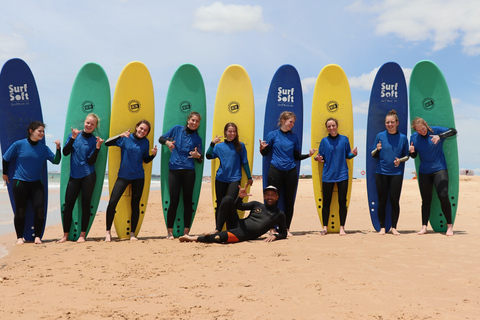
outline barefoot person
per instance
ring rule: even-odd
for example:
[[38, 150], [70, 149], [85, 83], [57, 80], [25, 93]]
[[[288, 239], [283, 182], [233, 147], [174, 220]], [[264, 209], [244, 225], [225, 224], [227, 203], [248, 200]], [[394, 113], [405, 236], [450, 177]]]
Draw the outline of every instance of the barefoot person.
[[116, 146], [121, 148], [121, 161], [117, 179], [113, 187], [106, 213], [106, 235], [105, 242], [111, 242], [111, 228], [114, 218], [117, 204], [128, 185], [131, 184], [131, 221], [130, 240], [137, 240], [135, 234], [140, 212], [139, 206], [143, 191], [145, 179], [143, 164], [151, 162], [157, 154], [157, 149], [156, 145], [151, 149], [152, 155], [149, 154], [149, 141], [147, 137], [151, 127], [150, 122], [146, 120], [142, 120], [136, 124], [135, 132], [130, 134], [130, 129], [123, 133], [107, 140], [105, 146]]
[[422, 229], [417, 233], [421, 235], [427, 233], [427, 228], [430, 212], [433, 189], [434, 186], [440, 201], [441, 208], [447, 222], [447, 236], [453, 236], [453, 228], [451, 206], [448, 194], [448, 177], [447, 166], [443, 149], [444, 138], [456, 135], [456, 129], [436, 126], [430, 127], [424, 119], [417, 117], [412, 122], [411, 126], [415, 131], [411, 137], [410, 153], [413, 159], [419, 154], [421, 162], [418, 173], [418, 177], [419, 187], [422, 199]]
[[315, 153], [316, 149], [310, 149], [308, 154], [301, 155], [301, 147], [298, 137], [292, 130], [295, 124], [296, 117], [293, 112], [285, 111], [280, 114], [278, 125], [279, 129], [273, 131], [268, 134], [265, 141], [260, 141], [260, 151], [263, 157], [272, 152], [272, 157], [270, 167], [268, 173], [268, 185], [272, 185], [276, 187], [280, 194], [283, 190], [283, 196], [285, 207], [285, 213], [287, 220], [287, 226], [288, 236], [292, 236], [289, 230], [293, 218], [295, 197], [298, 183], [297, 168], [296, 161], [304, 160], [310, 157]]
[[18, 140], [12, 144], [3, 156], [3, 178], [6, 183], [10, 183], [7, 173], [8, 171], [9, 162], [15, 160], [15, 172], [13, 176], [13, 193], [15, 204], [14, 222], [17, 238], [17, 244], [24, 244], [24, 239], [23, 235], [28, 201], [32, 203], [34, 215], [34, 222], [35, 244], [41, 244], [41, 235], [43, 227], [45, 223], [45, 202], [44, 185], [42, 181], [42, 172], [47, 160], [54, 164], [59, 164], [61, 159], [60, 144], [59, 140], [55, 140], [56, 148], [55, 154], [44, 144], [38, 142], [44, 138], [45, 124], [39, 121], [33, 121], [29, 126], [27, 130], [28, 134], [26, 139]]
[[169, 162], [169, 174], [168, 178], [170, 197], [170, 204], [167, 213], [167, 239], [171, 240], [174, 239], [173, 230], [175, 220], [181, 192], [183, 189], [184, 219], [184, 234], [188, 234], [192, 223], [193, 207], [192, 203], [195, 179], [195, 160], [199, 163], [203, 163], [202, 148], [202, 141], [197, 132], [201, 120], [201, 116], [198, 112], [192, 111], [187, 118], [187, 123], [185, 126], [177, 125], [173, 127], [165, 133], [159, 139], [159, 143], [168, 147], [171, 152], [171, 156]]
[[218, 208], [223, 198], [228, 195], [233, 199], [237, 198], [242, 175], [242, 167], [248, 179], [248, 185], [252, 185], [253, 182], [247, 156], [247, 152], [244, 143], [240, 142], [239, 139], [237, 127], [234, 123], [230, 122], [225, 125], [224, 130], [225, 139], [223, 143], [220, 143], [222, 137], [215, 136], [215, 137], [206, 153], [206, 158], [210, 160], [218, 158], [221, 163], [216, 173], [215, 182], [216, 205], [215, 216], [216, 221], [218, 217]]
[[[224, 197], [219, 207], [216, 229], [212, 234], [201, 236], [196, 236], [184, 235], [178, 239], [182, 242], [226, 243], [246, 241], [256, 239], [278, 225], [279, 232], [268, 236], [264, 241], [269, 242], [276, 240], [284, 239], [287, 237], [286, 220], [285, 214], [280, 210], [276, 206], [278, 199], [278, 193], [276, 187], [270, 186], [264, 189], [264, 200], [265, 204], [255, 201], [244, 203], [242, 201], [244, 197], [252, 195], [246, 193], [247, 183], [244, 188], [240, 188], [238, 197], [235, 202], [230, 196]], [[245, 219], [240, 219], [237, 214], [237, 210], [250, 210], [250, 214]], [[220, 231], [226, 221], [232, 227], [226, 231]]]
[[63, 155], [67, 156], [71, 155], [70, 166], [70, 177], [67, 186], [65, 196], [65, 205], [63, 217], [63, 227], [64, 235], [57, 243], [67, 242], [72, 222], [72, 214], [78, 195], [82, 192], [81, 232], [77, 242], [85, 242], [86, 233], [91, 215], [90, 209], [94, 186], [96, 182], [95, 164], [101, 146], [104, 140], [93, 135], [93, 131], [99, 126], [99, 119], [96, 114], [90, 113], [85, 117], [83, 132], [73, 127], [71, 132], [68, 137], [63, 150]]
[[322, 216], [323, 226], [323, 230], [320, 234], [325, 236], [328, 232], [328, 222], [330, 214], [330, 206], [333, 193], [334, 185], [337, 184], [340, 222], [340, 235], [346, 235], [344, 227], [347, 215], [347, 198], [349, 171], [346, 160], [351, 159], [357, 155], [357, 148], [351, 149], [348, 137], [338, 134], [338, 121], [334, 118], [328, 118], [325, 124], [328, 132], [328, 136], [323, 138], [320, 143], [317, 156], [313, 159], [317, 161], [324, 162], [322, 177], [323, 201]]
[[375, 140], [374, 148], [371, 154], [377, 161], [375, 173], [375, 179], [378, 196], [378, 216], [380, 224], [379, 235], [385, 235], [385, 224], [386, 208], [388, 200], [390, 198], [391, 210], [391, 219], [392, 223], [391, 232], [394, 235], [401, 235], [397, 230], [397, 224], [399, 217], [400, 209], [399, 202], [403, 182], [404, 164], [409, 158], [409, 148], [407, 136], [398, 131], [399, 120], [395, 110], [391, 110], [385, 117], [385, 122], [386, 130], [378, 134]]

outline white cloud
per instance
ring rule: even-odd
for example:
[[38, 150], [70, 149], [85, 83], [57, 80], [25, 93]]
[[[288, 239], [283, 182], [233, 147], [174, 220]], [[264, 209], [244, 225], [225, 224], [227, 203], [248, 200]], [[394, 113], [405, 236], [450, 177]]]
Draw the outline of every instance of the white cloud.
[[376, 23], [376, 33], [383, 36], [393, 34], [409, 42], [418, 42], [429, 41], [433, 42], [432, 51], [438, 51], [459, 41], [467, 55], [476, 55], [480, 54], [480, 12], [480, 2], [476, 0], [458, 0], [454, 1], [446, 0], [385, 0], [378, 4], [370, 7], [358, 0], [348, 8], [352, 10], [377, 14]]
[[194, 18], [193, 27], [206, 32], [215, 32], [229, 34], [233, 33], [253, 31], [255, 30], [263, 32], [267, 32], [272, 28], [270, 24], [264, 22], [262, 15], [262, 7], [260, 6], [225, 4], [221, 2], [216, 2], [208, 6], [202, 6], [197, 9], [194, 14]]
[[10, 34], [0, 33], [0, 60], [6, 60], [18, 56], [21, 54], [26, 52], [28, 47], [27, 42], [23, 37], [17, 34]]
[[349, 78], [349, 83], [351, 88], [355, 89], [366, 90], [370, 91], [372, 88], [373, 83], [376, 75], [379, 69], [379, 67], [375, 67], [372, 71], [368, 73], [364, 73], [360, 76], [356, 77], [354, 76]]
[[308, 77], [310, 78], [305, 78], [301, 80], [303, 94], [306, 94], [313, 90], [315, 86], [317, 78], [315, 77]]
[[358, 114], [368, 114], [369, 105], [369, 101], [363, 101], [365, 102], [355, 103], [354, 103], [352, 107], [353, 109], [353, 113]]

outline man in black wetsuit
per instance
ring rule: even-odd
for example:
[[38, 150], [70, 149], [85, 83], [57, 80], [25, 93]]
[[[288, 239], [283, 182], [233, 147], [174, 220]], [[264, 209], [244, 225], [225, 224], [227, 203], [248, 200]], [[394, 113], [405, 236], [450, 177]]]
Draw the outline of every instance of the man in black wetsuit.
[[[256, 239], [264, 234], [276, 226], [278, 226], [279, 233], [268, 236], [264, 241], [269, 242], [276, 240], [287, 238], [286, 221], [286, 217], [284, 213], [276, 207], [278, 199], [278, 192], [275, 187], [269, 186], [264, 189], [264, 200], [265, 204], [255, 201], [244, 203], [242, 201], [244, 197], [252, 195], [246, 193], [246, 184], [244, 188], [240, 188], [238, 197], [235, 202], [231, 196], [224, 197], [219, 207], [215, 231], [208, 235], [200, 236], [183, 235], [178, 239], [182, 242], [226, 243], [246, 241]], [[238, 217], [237, 210], [251, 210], [247, 218], [241, 219]], [[225, 223], [227, 223], [227, 231], [220, 231]]]

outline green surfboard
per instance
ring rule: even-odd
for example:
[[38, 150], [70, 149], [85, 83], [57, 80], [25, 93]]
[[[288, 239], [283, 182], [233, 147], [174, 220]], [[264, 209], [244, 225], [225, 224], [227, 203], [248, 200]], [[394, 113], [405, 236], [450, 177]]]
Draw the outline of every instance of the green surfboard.
[[[90, 113], [95, 113], [100, 119], [99, 127], [92, 133], [106, 140], [109, 134], [110, 120], [111, 98], [109, 83], [107, 75], [101, 66], [95, 63], [87, 63], [80, 70], [74, 82], [71, 93], [67, 111], [63, 142], [65, 144], [72, 127], [82, 131], [84, 127], [83, 123], [86, 117]], [[99, 203], [103, 187], [104, 181], [108, 148], [104, 145], [102, 145], [95, 164], [96, 180], [90, 207], [90, 218], [87, 230], [87, 236], [94, 220]], [[62, 222], [65, 204], [65, 194], [70, 175], [70, 156], [63, 156], [61, 163], [60, 192], [60, 197], [62, 212]], [[69, 234], [69, 240], [75, 241], [79, 238], [81, 230], [81, 217], [82, 213], [81, 192], [73, 209], [72, 220], [72, 224]]]
[[[205, 89], [203, 79], [199, 71], [194, 65], [188, 64], [183, 64], [177, 69], [172, 78], [168, 89], [164, 113], [162, 133], [166, 133], [171, 128], [176, 125], [186, 125], [187, 121], [187, 116], [193, 111], [198, 112], [201, 116], [201, 120], [200, 125], [197, 131], [202, 141], [203, 147], [202, 154], [204, 155], [206, 151], [205, 139], [206, 131], [206, 100]], [[168, 181], [169, 170], [168, 161], [169, 163], [171, 153], [167, 146], [163, 145], [161, 149], [161, 186], [162, 206], [165, 219], [165, 223], [167, 223], [167, 212], [170, 202], [170, 197]], [[195, 169], [196, 175], [192, 201], [193, 205], [192, 224], [198, 204], [202, 182], [203, 172], [203, 165], [195, 161]], [[182, 236], [185, 228], [183, 217], [184, 208], [183, 203], [183, 195], [181, 195], [172, 234], [176, 237]]]
[[[451, 99], [448, 87], [445, 79], [439, 68], [432, 61], [420, 61], [415, 66], [411, 74], [409, 90], [409, 109], [411, 122], [416, 117], [420, 117], [427, 121], [428, 125], [433, 126], [451, 127], [455, 128], [455, 122]], [[445, 156], [449, 178], [449, 188], [448, 192], [452, 208], [452, 221], [455, 221], [457, 209], [459, 189], [459, 167], [457, 143], [457, 137], [448, 137], [444, 142], [443, 149]], [[434, 189], [432, 202], [431, 206], [430, 223], [434, 231], [439, 232], [445, 232], [447, 229], [447, 224], [441, 209], [440, 202]], [[415, 163], [417, 174], [419, 169], [420, 160], [417, 156]]]

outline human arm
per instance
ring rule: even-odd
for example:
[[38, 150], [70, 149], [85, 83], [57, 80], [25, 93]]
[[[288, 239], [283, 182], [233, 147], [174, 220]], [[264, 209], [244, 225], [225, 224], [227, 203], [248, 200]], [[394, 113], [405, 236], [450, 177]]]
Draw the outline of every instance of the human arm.
[[439, 140], [456, 135], [457, 134], [457, 130], [454, 128], [449, 128], [449, 129], [437, 135], [430, 135], [431, 139], [431, 141], [435, 144], [437, 144]]
[[215, 143], [212, 141], [210, 144], [210, 145], [206, 153], [206, 158], [210, 160], [213, 159], [214, 159], [213, 152], [214, 146], [215, 148]]
[[261, 141], [263, 140], [259, 139], [260, 145], [260, 154], [261, 152], [262, 156], [264, 156], [268, 155], [269, 151], [270, 151], [270, 147], [269, 147], [267, 142], [265, 141]]
[[356, 146], [349, 154], [348, 152], [347, 159], [351, 159], [355, 157], [356, 155], [357, 157], [358, 151]]
[[280, 211], [280, 212], [276, 214], [277, 218], [275, 220], [275, 225], [278, 225], [278, 234], [275, 234], [271, 235], [264, 240], [266, 242], [271, 242], [276, 240], [285, 239], [287, 238], [286, 217], [284, 213]]
[[2, 169], [3, 175], [3, 179], [6, 183], [10, 183], [9, 182], [8, 174], [9, 162], [4, 159], [2, 159], [2, 163], [3, 167]]
[[143, 159], [144, 163], [149, 163], [155, 158], [158, 151], [157, 145], [155, 145], [154, 148], [151, 149], [152, 154], [150, 155], [149, 156], [147, 152], [147, 156]]
[[296, 161], [300, 161], [308, 158], [312, 156], [317, 150], [318, 149], [309, 149], [309, 154], [300, 154], [300, 151], [294, 151], [294, 158]]
[[60, 140], [57, 140], [53, 142], [56, 144], [56, 152], [54, 157], [52, 161], [53, 164], [59, 164], [61, 160], [61, 153]]

